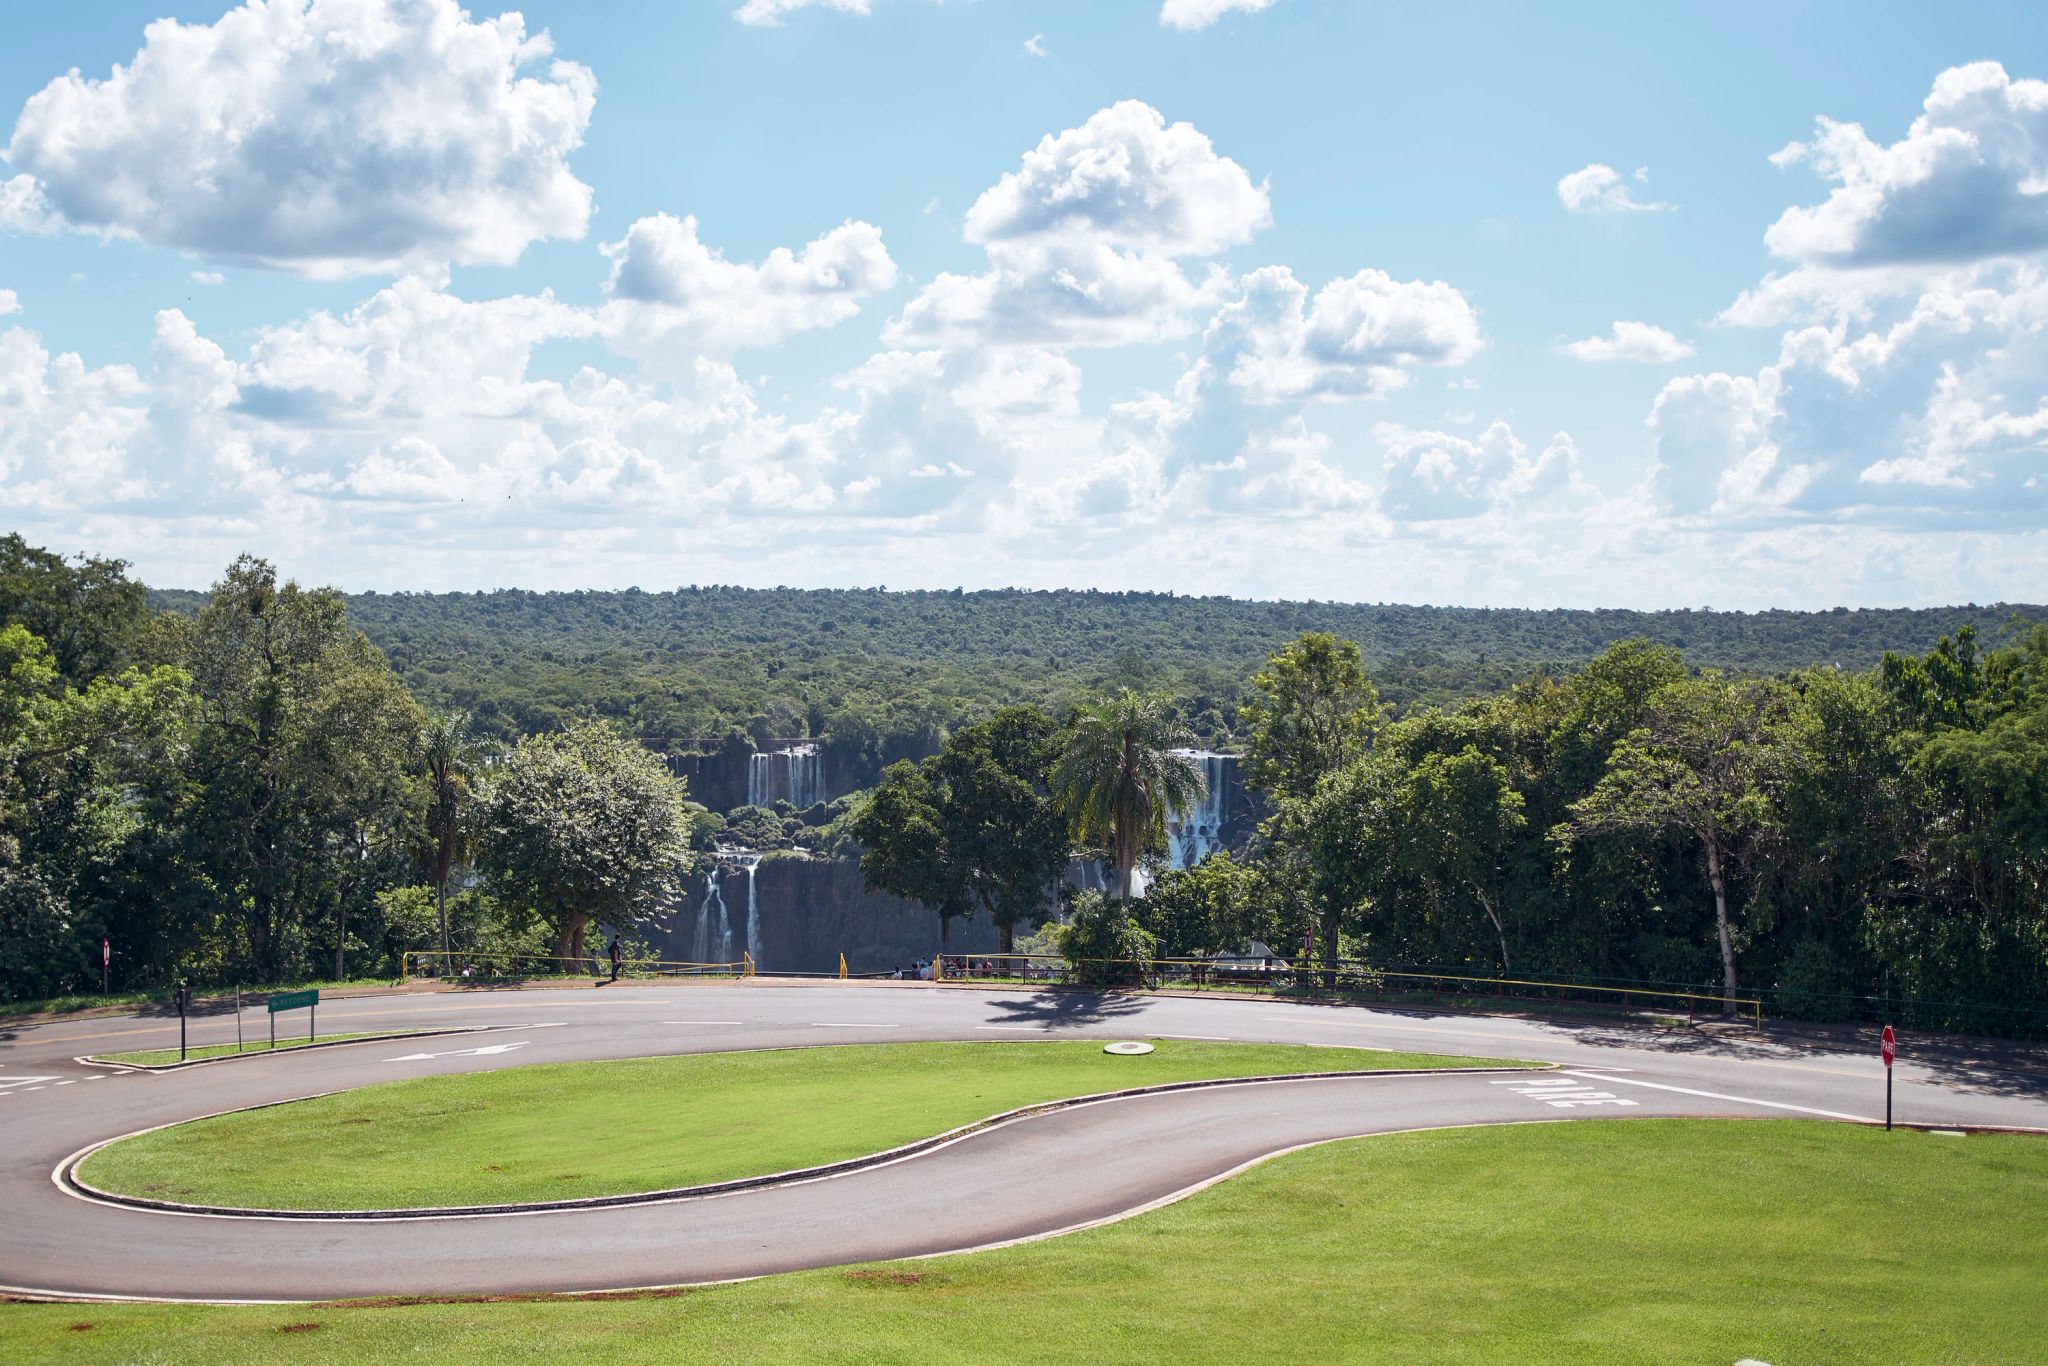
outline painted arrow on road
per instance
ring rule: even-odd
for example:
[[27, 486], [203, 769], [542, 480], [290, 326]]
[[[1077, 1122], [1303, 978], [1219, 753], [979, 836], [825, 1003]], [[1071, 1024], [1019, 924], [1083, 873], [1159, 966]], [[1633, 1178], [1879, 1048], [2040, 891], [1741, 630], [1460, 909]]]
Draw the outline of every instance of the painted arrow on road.
[[418, 1053], [390, 1059], [386, 1061], [410, 1061], [429, 1060], [450, 1056], [475, 1055], [492, 1055], [503, 1054], [526, 1045], [527, 1041], [518, 1041], [474, 1048], [435, 1053]]

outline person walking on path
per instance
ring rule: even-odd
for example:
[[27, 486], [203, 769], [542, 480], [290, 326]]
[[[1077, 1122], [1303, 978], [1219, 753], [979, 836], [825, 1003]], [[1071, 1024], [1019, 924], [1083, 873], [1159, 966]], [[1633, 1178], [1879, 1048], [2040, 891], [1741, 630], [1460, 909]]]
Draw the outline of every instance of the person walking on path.
[[618, 979], [621, 966], [621, 942], [619, 936], [615, 933], [610, 940], [609, 949], [609, 956], [611, 968], [611, 982], [615, 983]]

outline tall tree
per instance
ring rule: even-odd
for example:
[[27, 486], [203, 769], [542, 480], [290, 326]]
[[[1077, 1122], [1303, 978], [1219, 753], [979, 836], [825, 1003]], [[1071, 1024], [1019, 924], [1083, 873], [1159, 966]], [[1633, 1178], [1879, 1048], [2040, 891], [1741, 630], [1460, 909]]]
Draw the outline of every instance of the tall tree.
[[448, 881], [468, 852], [468, 809], [482, 749], [472, 733], [469, 713], [462, 709], [430, 715], [419, 735], [419, 756], [424, 772], [425, 793], [424, 854], [436, 893], [436, 912], [445, 971], [451, 947], [446, 906]]
[[147, 765], [175, 760], [174, 741], [187, 697], [184, 673], [168, 665], [99, 677], [83, 688], [67, 684], [49, 647], [22, 625], [0, 626], [0, 999], [53, 993], [99, 980], [94, 941], [106, 928], [95, 893], [141, 824], [130, 790]]
[[400, 847], [411, 822], [410, 750], [422, 716], [379, 652], [349, 626], [339, 593], [279, 582], [271, 564], [245, 555], [232, 564], [190, 632], [189, 661], [198, 700], [190, 812], [203, 863], [241, 920], [249, 969], [262, 981], [306, 969], [307, 950], [324, 908], [333, 909], [337, 973], [341, 970], [349, 905], [372, 903], [375, 888], [363, 875]]
[[917, 900], [939, 913], [942, 927], [951, 919], [983, 909], [1000, 931], [1002, 952], [1012, 951], [1016, 924], [1043, 909], [1068, 857], [1065, 826], [1047, 797], [1047, 773], [1057, 748], [1057, 732], [1051, 721], [1034, 707], [1009, 707], [948, 737], [939, 753], [918, 765], [892, 764], [875, 793], [854, 818], [853, 834], [865, 847], [861, 860], [866, 886]]
[[1700, 847], [1712, 893], [1725, 996], [1733, 997], [1738, 987], [1737, 954], [1729, 909], [1729, 885], [1737, 869], [1776, 832], [1781, 821], [1781, 796], [1794, 759], [1779, 726], [1785, 700], [1775, 685], [1733, 681], [1712, 673], [1661, 688], [1650, 700], [1646, 724], [1624, 737], [1610, 755], [1606, 772], [1592, 793], [1572, 805], [1573, 822], [1562, 833], [1568, 839], [1611, 832], [1672, 830], [1690, 837]]
[[1322, 780], [1361, 755], [1385, 712], [1364, 671], [1359, 645], [1324, 633], [1307, 633], [1272, 655], [1251, 680], [1252, 692], [1239, 709], [1239, 724], [1248, 737], [1244, 763], [1249, 782], [1278, 800], [1306, 800]]
[[480, 864], [498, 899], [529, 908], [554, 931], [556, 958], [582, 961], [587, 927], [599, 918], [623, 930], [679, 891], [690, 869], [684, 783], [670, 774], [662, 759], [601, 721], [585, 721], [565, 731], [534, 736], [520, 742], [478, 787]]
[[1065, 816], [1071, 836], [1082, 843], [1108, 844], [1117, 873], [1119, 901], [1128, 907], [1132, 869], [1147, 850], [1164, 844], [1167, 822], [1194, 809], [1203, 798], [1206, 783], [1200, 766], [1179, 750], [1191, 739], [1169, 715], [1165, 698], [1124, 689], [1110, 698], [1077, 707], [1049, 781], [1054, 805]]
[[43, 641], [50, 650], [58, 676], [74, 686], [83, 686], [94, 678], [114, 673], [134, 661], [148, 618], [144, 585], [127, 577], [124, 561], [83, 557], [70, 560], [45, 549], [29, 545], [20, 535], [0, 535], [0, 625], [19, 624]]
[[1508, 933], [1504, 919], [1508, 860], [1511, 846], [1526, 826], [1521, 795], [1513, 789], [1507, 768], [1491, 756], [1469, 746], [1453, 755], [1429, 754], [1407, 772], [1400, 796], [1399, 818], [1408, 836], [1403, 853], [1417, 875], [1448, 902], [1469, 895], [1495, 931], [1503, 973], [1513, 970]]

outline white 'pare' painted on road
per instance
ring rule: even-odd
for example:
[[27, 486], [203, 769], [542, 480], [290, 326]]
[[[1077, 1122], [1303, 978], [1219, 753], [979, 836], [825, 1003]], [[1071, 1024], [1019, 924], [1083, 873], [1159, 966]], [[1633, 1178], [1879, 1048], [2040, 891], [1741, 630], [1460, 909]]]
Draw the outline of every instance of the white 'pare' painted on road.
[[1640, 1103], [1596, 1088], [1576, 1077], [1541, 1077], [1492, 1080], [1489, 1085], [1510, 1087], [1515, 1094], [1535, 1099], [1554, 1108], [1576, 1108], [1602, 1106], [1634, 1107]]

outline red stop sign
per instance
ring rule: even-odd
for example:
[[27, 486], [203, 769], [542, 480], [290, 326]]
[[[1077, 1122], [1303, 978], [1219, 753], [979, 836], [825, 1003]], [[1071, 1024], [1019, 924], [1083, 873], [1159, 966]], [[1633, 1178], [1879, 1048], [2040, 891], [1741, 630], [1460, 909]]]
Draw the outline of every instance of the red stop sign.
[[1888, 1068], [1892, 1067], [1896, 1054], [1896, 1040], [1893, 1027], [1888, 1024], [1883, 1029], [1881, 1040], [1881, 1049], [1884, 1065]]

